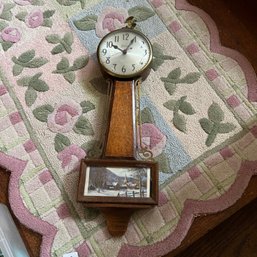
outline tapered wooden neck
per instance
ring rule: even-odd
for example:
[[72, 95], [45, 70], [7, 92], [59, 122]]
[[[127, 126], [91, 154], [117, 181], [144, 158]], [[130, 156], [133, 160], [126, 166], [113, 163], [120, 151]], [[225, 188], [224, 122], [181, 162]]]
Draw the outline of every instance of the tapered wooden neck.
[[109, 127], [107, 132], [106, 141], [105, 147], [103, 155], [106, 157], [110, 157], [135, 158], [135, 110], [134, 81], [114, 81], [113, 84], [112, 97], [110, 109], [109, 123]]

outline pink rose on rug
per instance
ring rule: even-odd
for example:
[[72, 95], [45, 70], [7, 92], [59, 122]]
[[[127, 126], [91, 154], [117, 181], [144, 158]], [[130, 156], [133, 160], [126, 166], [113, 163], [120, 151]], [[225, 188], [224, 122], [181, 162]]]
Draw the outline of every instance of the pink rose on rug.
[[70, 101], [67, 103], [62, 103], [56, 106], [54, 111], [50, 114], [48, 116], [47, 122], [48, 128], [52, 131], [57, 133], [59, 132], [66, 133], [72, 130], [79, 117], [80, 117], [82, 113], [82, 109], [80, 105], [74, 101]]
[[33, 11], [29, 14], [28, 15], [25, 20], [26, 25], [31, 28], [35, 28], [40, 26], [42, 25], [44, 20], [42, 11], [40, 10], [35, 10]]
[[103, 37], [110, 32], [117, 29], [124, 27], [124, 23], [127, 17], [128, 17], [128, 13], [126, 9], [120, 8], [119, 9], [111, 7], [108, 7], [104, 9], [104, 10], [98, 17], [95, 29], [96, 29], [96, 35], [101, 38]]
[[7, 27], [6, 28], [2, 30], [1, 36], [4, 41], [14, 43], [18, 42], [21, 38], [21, 35], [18, 29], [17, 28]]
[[22, 6], [31, 4], [32, 0], [14, 0], [14, 2], [20, 5], [22, 5]]
[[141, 127], [142, 133], [142, 142], [144, 147], [145, 147], [153, 153], [153, 157], [155, 157], [161, 154], [166, 144], [166, 136], [153, 124], [148, 123], [144, 123]]
[[84, 158], [86, 155], [85, 151], [76, 145], [73, 144], [69, 146], [65, 148], [65, 149], [58, 153], [57, 157], [62, 163], [62, 168], [66, 171], [64, 172], [69, 172], [74, 170], [77, 169], [82, 158]]

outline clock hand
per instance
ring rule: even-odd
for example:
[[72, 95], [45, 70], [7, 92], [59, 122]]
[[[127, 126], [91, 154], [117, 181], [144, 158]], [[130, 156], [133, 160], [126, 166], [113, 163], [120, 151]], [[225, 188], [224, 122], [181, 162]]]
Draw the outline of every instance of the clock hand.
[[126, 49], [122, 50], [125, 51], [122, 53], [126, 54], [129, 48], [133, 43], [136, 38], [136, 35], [130, 42], [128, 46], [127, 45]]
[[123, 54], [126, 54], [126, 51], [120, 48], [116, 45], [112, 45], [113, 48], [116, 49], [120, 50]]

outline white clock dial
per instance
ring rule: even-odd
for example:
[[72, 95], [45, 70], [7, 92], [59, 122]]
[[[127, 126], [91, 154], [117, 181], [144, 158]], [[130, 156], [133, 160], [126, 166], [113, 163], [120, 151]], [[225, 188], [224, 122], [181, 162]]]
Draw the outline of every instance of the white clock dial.
[[152, 58], [152, 48], [150, 43], [148, 39], [141, 33], [137, 31], [130, 29], [121, 29], [110, 33], [102, 39], [98, 47], [97, 53], [99, 62], [104, 70], [111, 75], [123, 78], [129, 78], [138, 75], [144, 71], [148, 67], [151, 62]]

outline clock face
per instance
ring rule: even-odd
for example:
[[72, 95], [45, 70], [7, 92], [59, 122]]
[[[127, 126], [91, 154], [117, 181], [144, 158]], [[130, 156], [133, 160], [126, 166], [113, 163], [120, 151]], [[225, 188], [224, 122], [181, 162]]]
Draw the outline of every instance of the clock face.
[[99, 44], [97, 52], [99, 62], [105, 72], [112, 76], [120, 78], [132, 78], [138, 76], [149, 67], [152, 59], [152, 47], [150, 41], [141, 33], [135, 30], [123, 28], [112, 32], [108, 34], [103, 38]]

